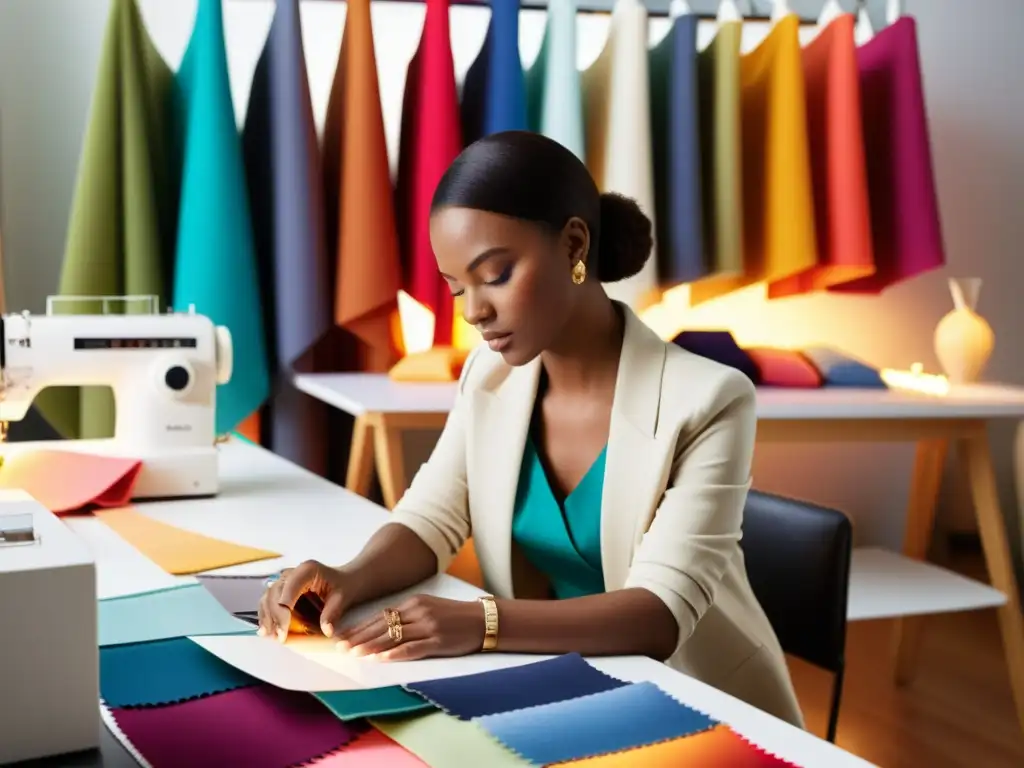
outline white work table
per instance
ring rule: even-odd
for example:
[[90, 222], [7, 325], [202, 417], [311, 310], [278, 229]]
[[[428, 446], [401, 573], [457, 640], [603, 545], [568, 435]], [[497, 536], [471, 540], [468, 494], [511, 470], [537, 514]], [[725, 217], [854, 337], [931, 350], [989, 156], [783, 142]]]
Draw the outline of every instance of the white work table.
[[[988, 608], [998, 610], [1008, 669], [1020, 722], [1024, 729], [1024, 623], [997, 490], [987, 434], [989, 421], [1024, 419], [1024, 388], [998, 385], [954, 386], [948, 394], [938, 396], [898, 390], [849, 388], [791, 389], [757, 388], [758, 443], [914, 443], [917, 447], [902, 554], [879, 549], [856, 549], [853, 556], [848, 616], [850, 620], [896, 618], [895, 680], [902, 685], [913, 679], [925, 615]], [[394, 382], [385, 374], [296, 374], [294, 385], [308, 395], [356, 417], [346, 487], [359, 494], [367, 495], [376, 468], [386, 506], [393, 507], [408, 485], [401, 446], [405, 430], [442, 429], [456, 394], [456, 383], [419, 384]], [[964, 460], [992, 586], [974, 581], [926, 562], [946, 456], [951, 443], [956, 443]]]
[[[388, 519], [387, 512], [369, 501], [316, 476], [263, 449], [235, 439], [220, 446], [222, 490], [217, 498], [137, 504], [138, 509], [151, 517], [193, 531], [283, 553], [279, 560], [257, 562], [214, 571], [221, 574], [265, 574], [310, 558], [339, 564], [355, 554], [374, 530]], [[601, 670], [631, 681], [650, 680], [680, 700], [729, 725], [764, 748], [805, 768], [853, 768], [870, 764], [809, 733], [793, 727], [715, 689], [649, 659], [630, 657], [591, 660]], [[67, 524], [89, 544], [97, 559], [100, 598], [150, 590], [194, 580], [190, 577], [170, 577], [93, 518], [67, 518]], [[463, 659], [431, 661], [444, 666], [447, 675], [479, 672], [482, 663], [503, 665], [532, 661], [538, 657], [477, 654]], [[472, 599], [481, 591], [444, 574], [431, 581], [443, 584], [443, 593]], [[275, 641], [252, 638], [270, 644]]]

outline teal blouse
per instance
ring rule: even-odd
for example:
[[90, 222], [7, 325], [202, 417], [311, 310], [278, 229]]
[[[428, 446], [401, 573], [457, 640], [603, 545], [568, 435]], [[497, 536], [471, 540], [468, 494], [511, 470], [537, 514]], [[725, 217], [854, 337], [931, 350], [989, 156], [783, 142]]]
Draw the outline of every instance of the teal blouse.
[[602, 451], [581, 481], [560, 505], [551, 487], [534, 443], [531, 437], [526, 442], [516, 496], [512, 529], [512, 537], [530, 563], [547, 577], [556, 598], [561, 599], [597, 594], [605, 592], [601, 555], [601, 510], [606, 450]]

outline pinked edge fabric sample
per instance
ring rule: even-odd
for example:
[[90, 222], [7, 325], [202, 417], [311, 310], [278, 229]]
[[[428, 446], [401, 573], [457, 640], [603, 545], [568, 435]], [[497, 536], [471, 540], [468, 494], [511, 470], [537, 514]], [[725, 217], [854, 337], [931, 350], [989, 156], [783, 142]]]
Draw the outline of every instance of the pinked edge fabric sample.
[[243, 687], [261, 684], [259, 680], [224, 662], [187, 638], [174, 638], [163, 640], [103, 647], [99, 651], [100, 681], [100, 696], [108, 706], [118, 708], [148, 706], [176, 703]]
[[598, 670], [589, 664], [578, 654], [572, 653], [534, 663], [464, 676], [406, 684], [406, 689], [422, 696], [450, 715], [466, 720], [506, 711], [549, 704], [622, 687], [625, 683]]
[[717, 721], [677, 701], [651, 682], [642, 682], [555, 703], [480, 717], [475, 722], [516, 754], [537, 765], [548, 765], [631, 749], [698, 733], [712, 728]]
[[433, 705], [415, 693], [410, 692], [399, 686], [389, 686], [380, 688], [323, 692], [317, 692], [315, 696], [340, 719], [346, 721], [362, 718], [407, 714], [435, 709]]
[[304, 764], [334, 752], [352, 741], [366, 728], [365, 724], [344, 724], [310, 694], [285, 690], [267, 685], [259, 685], [160, 707], [110, 709], [119, 729], [139, 754], [152, 766], [187, 766], [191, 768], [222, 768], [226, 766], [245, 766], [249, 768], [277, 768]]
[[374, 718], [369, 723], [431, 766], [447, 768], [525, 768], [532, 764], [507, 749], [487, 732], [472, 722], [460, 720], [442, 712], [435, 711], [424, 715], [398, 718]]
[[428, 764], [377, 729], [371, 728], [352, 742], [335, 752], [310, 764], [327, 768], [428, 768]]

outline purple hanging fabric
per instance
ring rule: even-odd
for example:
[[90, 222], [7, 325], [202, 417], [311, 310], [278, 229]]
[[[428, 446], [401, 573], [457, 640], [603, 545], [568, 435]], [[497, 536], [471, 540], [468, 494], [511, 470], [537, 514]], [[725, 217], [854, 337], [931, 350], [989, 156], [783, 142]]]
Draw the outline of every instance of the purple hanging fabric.
[[843, 293], [876, 294], [897, 283], [943, 266], [945, 258], [931, 154], [928, 124], [919, 56], [916, 21], [910, 17], [903, 17], [877, 34], [873, 39], [859, 48], [857, 53], [862, 99], [862, 116], [867, 164], [873, 246], [876, 263], [876, 274], [832, 287], [828, 290]]

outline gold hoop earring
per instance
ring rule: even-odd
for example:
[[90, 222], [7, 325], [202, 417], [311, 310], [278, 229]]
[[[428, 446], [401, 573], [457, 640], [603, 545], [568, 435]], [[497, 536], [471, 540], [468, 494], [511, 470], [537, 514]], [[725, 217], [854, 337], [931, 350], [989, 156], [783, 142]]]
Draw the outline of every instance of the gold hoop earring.
[[579, 285], [585, 281], [587, 272], [584, 261], [580, 260], [573, 266], [572, 273], [572, 280], [574, 284]]

